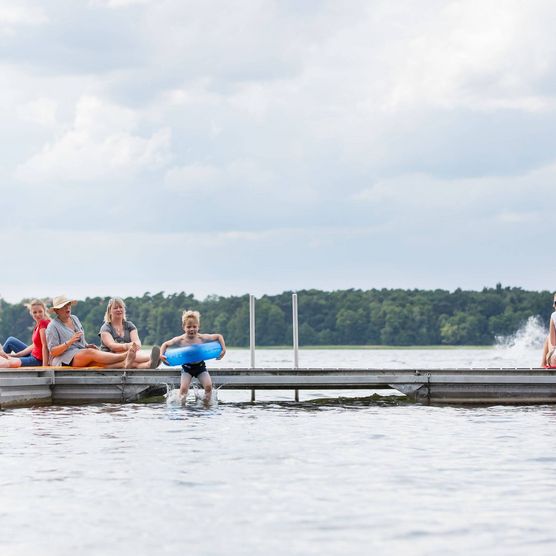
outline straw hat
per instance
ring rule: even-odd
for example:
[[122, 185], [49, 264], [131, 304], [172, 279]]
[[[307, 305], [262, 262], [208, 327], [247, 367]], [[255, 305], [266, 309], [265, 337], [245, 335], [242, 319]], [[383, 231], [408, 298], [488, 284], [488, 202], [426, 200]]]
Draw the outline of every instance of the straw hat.
[[53, 310], [60, 309], [69, 303], [71, 303], [72, 306], [76, 304], [78, 300], [73, 300], [68, 298], [65, 294], [63, 294], [53, 298], [52, 302], [52, 306], [50, 310]]

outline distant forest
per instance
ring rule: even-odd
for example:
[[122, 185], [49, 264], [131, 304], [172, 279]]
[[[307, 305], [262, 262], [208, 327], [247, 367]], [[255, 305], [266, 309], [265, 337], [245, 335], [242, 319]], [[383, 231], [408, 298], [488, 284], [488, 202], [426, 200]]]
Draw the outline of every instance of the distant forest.
[[[314, 290], [298, 290], [299, 337], [301, 346], [346, 345], [491, 345], [496, 337], [514, 334], [530, 316], [538, 315], [547, 324], [552, 308], [552, 293], [547, 291], [536, 292], [498, 285], [494, 288], [486, 288], [481, 291], [468, 291], [380, 289], [362, 290], [353, 289], [329, 292]], [[142, 297], [125, 298], [128, 319], [137, 325], [143, 344], [159, 343], [181, 332], [181, 313], [185, 308], [201, 311], [201, 331], [223, 333], [229, 346], [244, 347], [249, 346], [249, 296], [210, 296], [201, 301], [186, 293], [166, 294], [145, 293]], [[292, 345], [291, 291], [277, 295], [258, 298], [256, 304], [256, 345], [261, 346]], [[33, 323], [23, 303], [12, 304], [0, 299], [0, 342], [11, 334], [29, 343]], [[73, 311], [83, 323], [88, 341], [99, 344], [98, 331], [102, 324], [108, 297], [88, 297], [77, 304]]]

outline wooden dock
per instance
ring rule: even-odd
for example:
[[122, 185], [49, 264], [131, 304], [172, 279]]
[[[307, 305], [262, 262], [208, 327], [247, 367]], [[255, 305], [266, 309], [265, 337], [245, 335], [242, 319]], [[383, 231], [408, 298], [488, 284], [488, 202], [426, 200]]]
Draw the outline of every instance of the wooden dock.
[[[215, 388], [255, 391], [260, 390], [313, 390], [367, 390], [388, 389], [400, 392], [416, 402], [438, 404], [556, 404], [556, 370], [528, 368], [392, 369], [268, 368], [210, 368], [210, 372]], [[30, 368], [0, 369], [0, 408], [35, 405], [39, 404], [122, 403], [138, 401], [166, 393], [168, 387], [179, 387], [180, 368], [169, 368], [150, 370], [39, 368]]]

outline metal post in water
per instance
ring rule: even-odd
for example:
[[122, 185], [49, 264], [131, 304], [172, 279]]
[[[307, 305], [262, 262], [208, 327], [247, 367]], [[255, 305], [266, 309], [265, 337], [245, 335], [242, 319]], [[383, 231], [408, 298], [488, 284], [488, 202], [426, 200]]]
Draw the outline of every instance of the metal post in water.
[[[292, 297], [292, 320], [293, 342], [294, 369], [297, 369], [299, 365], [298, 356], [299, 343], [298, 332], [298, 311], [297, 294], [293, 292]], [[295, 401], [298, 402], [299, 400], [299, 391], [297, 388], [295, 391]]]
[[294, 369], [298, 369], [298, 351], [299, 347], [298, 330], [298, 312], [297, 295], [295, 292], [292, 296], [292, 316], [293, 324], [292, 328], [293, 332], [293, 339], [294, 361]]
[[250, 366], [252, 369], [255, 368], [255, 297], [251, 294], [249, 297], [249, 308], [250, 330]]
[[[249, 311], [250, 333], [250, 365], [251, 369], [255, 369], [255, 296], [250, 294], [249, 299]], [[251, 392], [251, 402], [255, 402], [255, 391], [254, 388]]]

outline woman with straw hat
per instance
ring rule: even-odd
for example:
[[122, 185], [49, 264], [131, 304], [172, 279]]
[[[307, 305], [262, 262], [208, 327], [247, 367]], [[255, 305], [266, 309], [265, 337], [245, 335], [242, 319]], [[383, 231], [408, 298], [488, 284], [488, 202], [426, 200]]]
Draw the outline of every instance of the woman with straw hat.
[[51, 357], [51, 364], [55, 366], [89, 367], [94, 366], [106, 368], [132, 368], [138, 347], [135, 343], [128, 349], [121, 353], [109, 353], [101, 351], [94, 345], [86, 343], [83, 328], [78, 318], [71, 313], [71, 309], [78, 301], [70, 299], [65, 295], [54, 297], [51, 309], [55, 314], [46, 331], [46, 338]]

